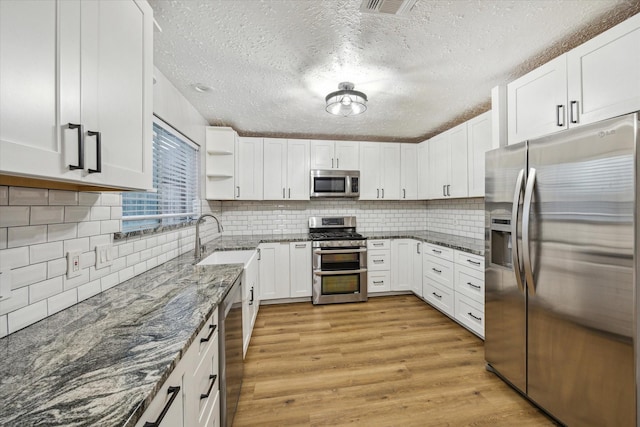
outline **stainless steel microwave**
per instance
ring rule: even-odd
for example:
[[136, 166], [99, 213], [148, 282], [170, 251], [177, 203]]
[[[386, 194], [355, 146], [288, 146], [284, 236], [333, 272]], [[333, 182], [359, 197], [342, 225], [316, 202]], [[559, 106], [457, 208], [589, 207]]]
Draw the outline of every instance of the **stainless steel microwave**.
[[359, 171], [335, 170], [316, 170], [310, 170], [310, 198], [316, 198], [323, 197], [344, 198], [348, 197], [352, 198], [359, 197]]

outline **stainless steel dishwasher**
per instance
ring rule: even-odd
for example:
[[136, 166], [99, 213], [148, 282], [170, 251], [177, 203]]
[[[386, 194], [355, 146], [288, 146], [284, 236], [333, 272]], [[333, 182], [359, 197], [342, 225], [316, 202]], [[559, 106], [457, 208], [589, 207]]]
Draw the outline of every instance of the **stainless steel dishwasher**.
[[220, 387], [221, 409], [221, 426], [231, 427], [238, 403], [242, 384], [243, 373], [242, 296], [242, 285], [240, 277], [232, 286], [229, 292], [219, 306], [219, 334], [220, 343], [219, 352], [221, 388]]

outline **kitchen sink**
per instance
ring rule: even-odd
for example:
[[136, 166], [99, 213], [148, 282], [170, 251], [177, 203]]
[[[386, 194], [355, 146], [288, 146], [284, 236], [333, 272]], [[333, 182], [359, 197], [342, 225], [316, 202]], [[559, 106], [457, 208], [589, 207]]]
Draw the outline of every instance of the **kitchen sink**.
[[231, 264], [242, 264], [246, 267], [251, 258], [256, 252], [252, 250], [241, 250], [239, 251], [218, 251], [214, 252], [210, 255], [202, 260], [196, 265], [208, 265]]

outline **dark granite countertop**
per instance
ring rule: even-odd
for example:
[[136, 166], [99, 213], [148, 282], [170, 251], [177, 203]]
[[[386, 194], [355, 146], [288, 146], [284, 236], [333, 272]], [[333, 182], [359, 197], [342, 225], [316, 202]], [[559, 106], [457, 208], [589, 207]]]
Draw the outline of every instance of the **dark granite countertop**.
[[[193, 254], [189, 252], [93, 297], [0, 340], [0, 425], [133, 426], [219, 303], [242, 272], [242, 264], [193, 266]], [[482, 255], [484, 241], [425, 231], [402, 231], [398, 232], [362, 232], [369, 239], [410, 238]], [[207, 243], [204, 257], [217, 250], [254, 250], [261, 243], [309, 240], [306, 234], [236, 236], [222, 237]]]

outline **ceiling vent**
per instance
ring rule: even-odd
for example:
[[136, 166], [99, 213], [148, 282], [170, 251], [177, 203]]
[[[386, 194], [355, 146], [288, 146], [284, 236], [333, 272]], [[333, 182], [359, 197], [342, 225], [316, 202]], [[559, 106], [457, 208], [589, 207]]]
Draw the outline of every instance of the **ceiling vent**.
[[407, 15], [419, 0], [363, 0], [360, 8], [360, 12], [373, 13], [377, 14], [380, 13], [398, 15]]

